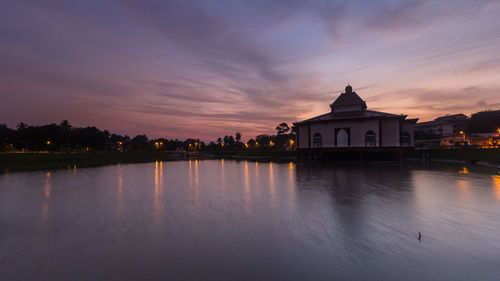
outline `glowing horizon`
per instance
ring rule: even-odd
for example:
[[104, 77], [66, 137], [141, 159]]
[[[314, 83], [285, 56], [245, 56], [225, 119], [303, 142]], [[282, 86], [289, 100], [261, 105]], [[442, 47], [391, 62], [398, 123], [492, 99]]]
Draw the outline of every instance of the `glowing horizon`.
[[258, 134], [273, 133], [276, 125], [282, 122], [290, 123], [328, 112], [330, 103], [342, 92], [348, 82], [366, 103], [369, 109], [399, 114], [427, 121], [443, 115], [461, 113], [468, 115], [481, 110], [500, 108], [500, 8], [500, 2], [492, 0], [422, 1], [277, 1], [87, 1], [76, 3], [60, 0], [47, 3], [13, 1], [6, 4], [0, 12], [0, 82], [2, 86], [0, 109], [0, 122], [12, 127], [21, 122], [32, 124], [58, 123], [65, 119], [75, 126], [93, 126], [113, 132], [130, 135], [145, 134], [150, 137], [185, 138], [196, 137], [208, 142], [240, 130], [245, 141]]

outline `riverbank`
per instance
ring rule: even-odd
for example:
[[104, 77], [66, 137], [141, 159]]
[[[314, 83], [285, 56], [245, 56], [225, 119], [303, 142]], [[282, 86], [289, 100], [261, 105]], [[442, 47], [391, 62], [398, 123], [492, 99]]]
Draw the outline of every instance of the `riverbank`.
[[61, 169], [79, 167], [93, 167], [118, 164], [121, 163], [141, 163], [157, 161], [170, 161], [183, 159], [183, 155], [179, 153], [167, 152], [125, 152], [121, 153], [117, 152], [83, 152], [79, 153], [0, 153], [0, 172], [23, 171], [27, 171], [53, 169]]
[[[224, 159], [283, 162], [284, 161], [296, 161], [296, 154], [294, 151], [264, 151], [220, 152], [205, 152], [199, 153], [171, 152], [92, 152], [70, 153], [0, 153], [0, 172], [45, 170], [73, 168], [93, 167], [129, 163], [142, 163], [158, 161], [172, 161], [188, 159]], [[420, 161], [428, 158], [430, 162], [445, 163], [467, 163], [488, 166], [500, 167], [500, 150], [496, 149], [462, 149], [440, 150], [417, 150], [405, 152], [404, 157], [405, 161]], [[429, 156], [424, 158], [424, 154]]]
[[0, 153], [0, 173], [8, 172], [62, 169], [78, 167], [79, 168], [132, 163], [142, 163], [158, 161], [172, 161], [190, 159], [222, 159], [274, 161], [291, 161], [295, 159], [295, 152], [291, 151], [247, 151], [245, 152], [204, 152], [200, 153], [172, 152], [92, 152], [66, 153]]
[[427, 159], [431, 162], [454, 163], [466, 163], [477, 164], [485, 166], [489, 166], [500, 167], [500, 149], [431, 149], [429, 150], [414, 150], [405, 152], [403, 159], [420, 161], [423, 159]]
[[262, 151], [252, 151], [230, 152], [226, 152], [218, 154], [220, 158], [240, 160], [251, 160], [274, 161], [292, 161], [296, 160], [296, 151], [272, 151], [264, 150]]

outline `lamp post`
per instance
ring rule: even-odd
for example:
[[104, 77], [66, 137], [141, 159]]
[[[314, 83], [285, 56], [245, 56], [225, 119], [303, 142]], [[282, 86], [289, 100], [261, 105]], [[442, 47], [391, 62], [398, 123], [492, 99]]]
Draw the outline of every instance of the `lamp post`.
[[458, 132], [460, 133], [461, 136], [462, 134], [463, 145], [465, 145], [465, 135], [463, 131]]

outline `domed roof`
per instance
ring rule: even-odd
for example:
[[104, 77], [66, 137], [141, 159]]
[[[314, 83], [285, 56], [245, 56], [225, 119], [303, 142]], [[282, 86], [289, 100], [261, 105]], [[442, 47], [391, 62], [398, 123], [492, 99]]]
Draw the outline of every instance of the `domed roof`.
[[352, 87], [348, 84], [345, 88], [345, 93], [352, 93]]

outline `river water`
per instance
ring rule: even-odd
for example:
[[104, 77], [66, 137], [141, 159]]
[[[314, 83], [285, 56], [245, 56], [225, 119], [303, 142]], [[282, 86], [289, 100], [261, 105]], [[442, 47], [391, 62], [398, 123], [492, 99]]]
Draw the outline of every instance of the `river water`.
[[[500, 174], [497, 170], [453, 165], [430, 167], [408, 167], [397, 164], [341, 165], [278, 163], [263, 163], [247, 161], [210, 160], [161, 162], [51, 171], [0, 174], [0, 280], [500, 280]], [[417, 239], [419, 231], [423, 234], [421, 240]]]

